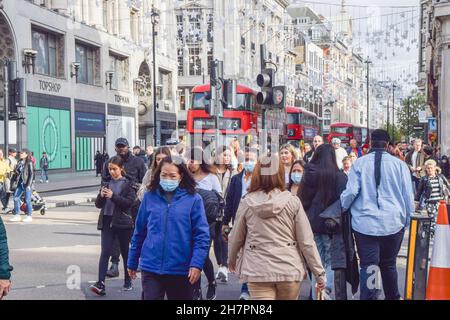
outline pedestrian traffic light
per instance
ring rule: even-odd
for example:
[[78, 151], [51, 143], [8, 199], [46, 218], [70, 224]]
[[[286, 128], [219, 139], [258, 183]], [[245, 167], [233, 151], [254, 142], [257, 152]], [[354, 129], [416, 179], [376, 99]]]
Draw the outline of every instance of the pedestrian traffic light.
[[261, 74], [258, 75], [256, 81], [258, 86], [261, 87], [261, 92], [258, 93], [256, 99], [257, 97], [257, 103], [263, 105], [272, 105], [273, 103], [273, 93], [272, 91], [274, 83], [275, 77], [275, 70], [273, 69], [267, 68], [262, 70]]
[[286, 97], [285, 99], [286, 87], [284, 86], [274, 86], [272, 90], [273, 103], [273, 107], [277, 109], [284, 109], [286, 105]]

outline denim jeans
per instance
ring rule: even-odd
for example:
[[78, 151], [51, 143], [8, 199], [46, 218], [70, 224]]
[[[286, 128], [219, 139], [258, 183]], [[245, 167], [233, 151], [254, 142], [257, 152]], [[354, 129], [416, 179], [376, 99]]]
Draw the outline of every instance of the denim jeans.
[[14, 214], [19, 216], [20, 212], [21, 200], [22, 193], [25, 193], [25, 200], [27, 208], [27, 210], [26, 214], [31, 217], [32, 213], [31, 194], [32, 194], [31, 187], [30, 187], [28, 191], [27, 189], [23, 183], [19, 184], [14, 194]]
[[[319, 254], [321, 258], [321, 261], [326, 273], [327, 283], [326, 288], [333, 292], [334, 282], [334, 273], [331, 267], [331, 255], [330, 251], [331, 243], [331, 237], [326, 234], [314, 234], [314, 238]], [[314, 301], [316, 298], [316, 292], [315, 288], [316, 284], [315, 276], [312, 274], [312, 297]]]
[[378, 279], [381, 273], [382, 283], [386, 300], [399, 300], [400, 296], [398, 285], [398, 276], [396, 264], [396, 260], [401, 247], [404, 234], [404, 228], [395, 234], [386, 236], [371, 236], [362, 234], [355, 231], [354, 232], [358, 255], [360, 259], [360, 300], [377, 300], [381, 289]]
[[41, 171], [41, 180], [44, 181], [48, 181], [48, 168], [42, 168]]

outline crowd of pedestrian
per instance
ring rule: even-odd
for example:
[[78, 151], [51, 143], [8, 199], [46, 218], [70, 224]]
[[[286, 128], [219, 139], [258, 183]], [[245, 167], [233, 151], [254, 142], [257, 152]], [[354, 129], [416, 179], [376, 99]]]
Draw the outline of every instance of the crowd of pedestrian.
[[[302, 151], [289, 144], [262, 153], [257, 143], [241, 147], [235, 138], [230, 144], [211, 148], [192, 148], [148, 147], [144, 150], [137, 146], [131, 149], [127, 140], [121, 137], [115, 141], [116, 155], [109, 159], [98, 152], [96, 156], [97, 173], [103, 177], [95, 205], [100, 209], [98, 228], [101, 232], [101, 251], [99, 259], [97, 282], [90, 287], [91, 291], [101, 296], [106, 295], [105, 277], [118, 277], [121, 255], [124, 275], [123, 290], [132, 290], [137, 274], [141, 273], [142, 299], [149, 300], [173, 299], [192, 300], [215, 300], [221, 283], [228, 283], [230, 273], [235, 273], [242, 284], [238, 297], [242, 300], [258, 300], [267, 299], [298, 300], [302, 282], [309, 278], [311, 284], [310, 299], [330, 298], [347, 301], [347, 283], [353, 296], [359, 289], [361, 300], [379, 299], [380, 289], [367, 284], [374, 265], [380, 270], [385, 299], [400, 300], [396, 260], [412, 212], [428, 208], [449, 197], [449, 160], [416, 138], [411, 146], [403, 143], [393, 143], [385, 130], [374, 130], [369, 145], [358, 146], [356, 140], [351, 140], [348, 150], [341, 147], [341, 141], [335, 137], [328, 145], [321, 136], [314, 137], [312, 146], [306, 144]], [[28, 200], [34, 172], [31, 152], [23, 149], [13, 171], [18, 173], [18, 186], [14, 194], [15, 207], [19, 205], [21, 193]], [[11, 164], [16, 155], [10, 150], [10, 161], [0, 154], [0, 190], [4, 190], [12, 170]], [[4, 253], [0, 251], [0, 296], [7, 294], [10, 266]], [[6, 240], [0, 223], [0, 247], [5, 246]], [[214, 271], [212, 248], [218, 268]], [[202, 272], [208, 282], [202, 284]], [[39, 162], [42, 169], [46, 160]]]

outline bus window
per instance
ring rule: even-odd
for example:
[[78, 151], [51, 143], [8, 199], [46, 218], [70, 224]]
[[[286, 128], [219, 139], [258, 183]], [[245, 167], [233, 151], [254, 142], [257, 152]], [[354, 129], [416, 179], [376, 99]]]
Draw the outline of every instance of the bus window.
[[192, 105], [192, 109], [203, 110], [205, 109], [205, 106], [209, 105], [210, 101], [206, 99], [206, 94], [207, 96], [208, 92], [203, 92], [205, 93], [195, 93], [193, 94]]
[[299, 114], [297, 113], [288, 113], [287, 116], [287, 123], [290, 124], [299, 124]]
[[224, 106], [224, 109], [229, 109], [239, 111], [248, 111], [252, 110], [252, 105], [251, 96], [250, 94], [246, 94], [238, 93], [236, 96], [236, 106]]
[[332, 126], [331, 131], [335, 133], [346, 134], [351, 134], [352, 132], [352, 128], [350, 127], [333, 127]]

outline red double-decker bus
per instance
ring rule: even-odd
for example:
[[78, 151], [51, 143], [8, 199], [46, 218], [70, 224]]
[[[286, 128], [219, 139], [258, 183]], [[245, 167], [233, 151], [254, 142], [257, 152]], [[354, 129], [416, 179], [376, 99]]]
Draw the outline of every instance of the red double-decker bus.
[[287, 118], [287, 138], [288, 142], [300, 148], [302, 140], [304, 142], [312, 143], [314, 136], [318, 135], [320, 130], [319, 122], [318, 118], [316, 114], [307, 110], [303, 108], [296, 107], [290, 106], [286, 106]]
[[[258, 134], [262, 127], [262, 111], [261, 106], [256, 103], [256, 92], [250, 88], [243, 85], [237, 85], [236, 92], [236, 105], [223, 105], [223, 116], [219, 120], [219, 128], [222, 135], [226, 135], [228, 138], [236, 136], [244, 144], [249, 143], [244, 139], [252, 134]], [[198, 85], [192, 89], [192, 102], [187, 114], [187, 123], [186, 125], [187, 131], [191, 136], [194, 134], [203, 134], [203, 140], [212, 140], [216, 131], [215, 120], [206, 112], [205, 107], [209, 105], [211, 101], [206, 98], [210, 90], [210, 84]], [[281, 113], [267, 112], [265, 120], [266, 128], [277, 129], [283, 130], [283, 119]]]
[[346, 123], [335, 123], [330, 125], [330, 133], [328, 137], [329, 143], [335, 137], [341, 139], [341, 145], [344, 147], [349, 146], [350, 139], [355, 139], [360, 146], [365, 143], [367, 143], [367, 138], [368, 136], [366, 127], [356, 126], [352, 124]]

